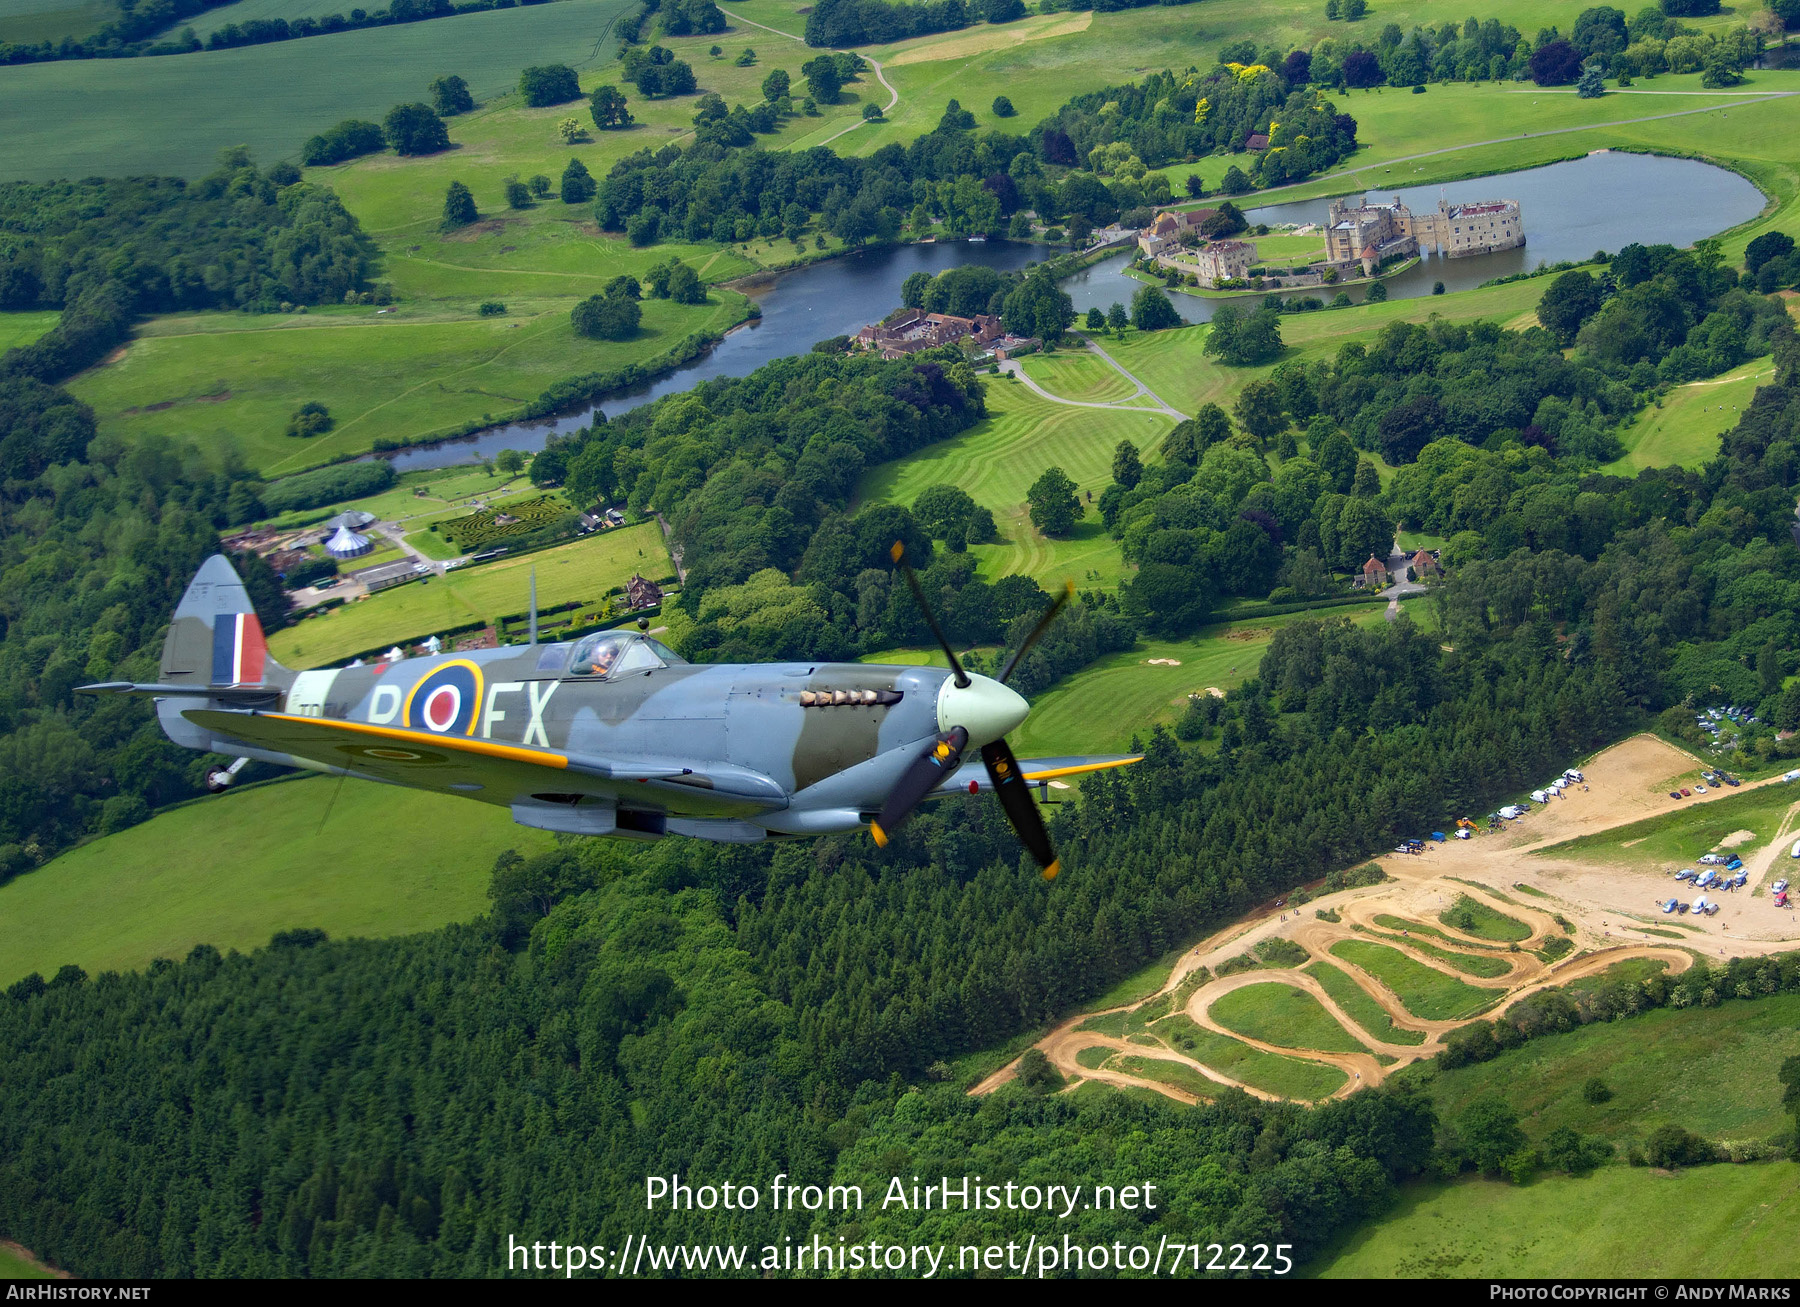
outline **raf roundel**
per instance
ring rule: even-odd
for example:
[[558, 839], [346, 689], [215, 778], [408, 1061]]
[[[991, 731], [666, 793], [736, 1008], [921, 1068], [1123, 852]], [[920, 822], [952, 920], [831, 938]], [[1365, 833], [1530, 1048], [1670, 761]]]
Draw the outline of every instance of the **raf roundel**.
[[482, 692], [482, 676], [479, 667], [470, 661], [460, 660], [439, 666], [415, 684], [407, 695], [403, 712], [403, 722], [407, 728], [439, 734], [472, 735]]

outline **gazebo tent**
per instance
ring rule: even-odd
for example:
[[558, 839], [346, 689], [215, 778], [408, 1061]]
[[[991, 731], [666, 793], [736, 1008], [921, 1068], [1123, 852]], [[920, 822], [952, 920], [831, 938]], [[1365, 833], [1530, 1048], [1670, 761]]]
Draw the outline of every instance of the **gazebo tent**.
[[372, 542], [366, 537], [351, 530], [347, 525], [340, 524], [337, 530], [325, 543], [324, 547], [333, 557], [341, 559], [356, 557], [371, 552], [373, 548]]

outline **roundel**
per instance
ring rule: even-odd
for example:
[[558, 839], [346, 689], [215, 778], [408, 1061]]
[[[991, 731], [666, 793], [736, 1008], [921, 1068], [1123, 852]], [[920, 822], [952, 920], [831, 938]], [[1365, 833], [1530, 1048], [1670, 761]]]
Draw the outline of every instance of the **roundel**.
[[397, 746], [369, 746], [359, 745], [338, 745], [340, 752], [351, 758], [386, 764], [406, 763], [418, 766], [443, 764], [449, 761], [448, 756], [435, 751], [404, 748]]
[[401, 719], [406, 728], [438, 734], [472, 734], [481, 698], [482, 680], [480, 669], [472, 662], [459, 660], [440, 666], [413, 685], [406, 698]]

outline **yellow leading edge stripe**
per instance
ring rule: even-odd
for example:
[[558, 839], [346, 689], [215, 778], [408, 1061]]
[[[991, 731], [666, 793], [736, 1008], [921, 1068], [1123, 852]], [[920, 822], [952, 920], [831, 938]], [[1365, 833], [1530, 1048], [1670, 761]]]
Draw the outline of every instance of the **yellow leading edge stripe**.
[[1115, 768], [1133, 764], [1143, 759], [1141, 755], [1135, 757], [1063, 768], [1024, 773], [1024, 779], [1028, 781], [1043, 780]]
[[284, 714], [261, 714], [271, 720], [323, 727], [344, 732], [371, 736], [395, 742], [445, 748], [503, 759], [526, 762], [555, 769], [567, 769], [568, 759], [563, 755], [483, 740], [447, 736], [408, 730], [394, 730], [369, 724]]

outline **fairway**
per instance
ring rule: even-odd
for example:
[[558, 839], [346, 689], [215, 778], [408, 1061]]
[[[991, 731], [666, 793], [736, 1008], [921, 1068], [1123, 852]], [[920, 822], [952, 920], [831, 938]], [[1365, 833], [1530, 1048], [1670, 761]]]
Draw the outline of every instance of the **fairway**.
[[1386, 1011], [1343, 971], [1330, 963], [1321, 960], [1308, 965], [1304, 970], [1316, 978], [1339, 1007], [1368, 1034], [1378, 1041], [1390, 1044], [1415, 1045], [1424, 1043], [1424, 1033], [1397, 1026]]
[[429, 81], [448, 71], [464, 76], [478, 100], [511, 89], [525, 66], [555, 62], [583, 68], [611, 59], [611, 25], [632, 7], [629, 0], [561, 0], [548, 4], [518, 7], [240, 48], [152, 58], [77, 60], [7, 67], [0, 76], [0, 177], [37, 180], [94, 175], [203, 174], [223, 147], [246, 143], [263, 164], [297, 155], [305, 138], [348, 116], [379, 121], [395, 103], [426, 99]]
[[[1361, 625], [1383, 621], [1384, 605], [1368, 604], [1306, 611], [1206, 628], [1189, 640], [1140, 639], [1133, 649], [1105, 655], [1035, 698], [1030, 718], [1009, 737], [1016, 751], [1036, 756], [1125, 750], [1133, 736], [1146, 740], [1155, 725], [1171, 726], [1185, 712], [1188, 696], [1216, 688], [1227, 691], [1254, 675], [1276, 628], [1294, 621], [1347, 617]], [[1404, 606], [1418, 618], [1418, 600]]]
[[[1399, 1072], [1399, 1082], [1422, 1084], [1443, 1119], [1454, 1121], [1475, 1097], [1496, 1092], [1519, 1112], [1525, 1131], [1535, 1141], [1562, 1125], [1619, 1142], [1644, 1139], [1662, 1124], [1675, 1123], [1715, 1141], [1764, 1139], [1792, 1127], [1792, 1118], [1782, 1111], [1778, 1069], [1785, 1057], [1800, 1054], [1800, 995], [1784, 994], [1733, 1003], [1726, 1009], [1661, 1008], [1613, 1022], [1599, 1022], [1535, 1039], [1485, 1062], [1447, 1070], [1425, 1065]], [[1601, 1078], [1614, 1094], [1606, 1103], [1589, 1104], [1580, 1090], [1592, 1076]]]
[[[1148, 461], [1173, 424], [1161, 413], [1073, 408], [1041, 399], [1016, 382], [990, 380], [987, 389], [988, 417], [960, 436], [933, 444], [908, 457], [873, 469], [859, 487], [858, 502], [912, 504], [927, 487], [940, 483], [956, 485], [993, 512], [1002, 542], [969, 548], [989, 580], [1017, 573], [1031, 576], [1050, 588], [1072, 579], [1079, 588], [1113, 589], [1128, 574], [1116, 541], [1107, 536], [1087, 496], [1097, 496], [1110, 484], [1113, 452], [1120, 440], [1131, 439]], [[1086, 512], [1068, 539], [1049, 539], [1032, 527], [1025, 500], [1030, 485], [1051, 466], [1059, 466], [1074, 481]]]
[[1647, 467], [1681, 466], [1698, 469], [1719, 454], [1721, 434], [1735, 426], [1758, 386], [1765, 384], [1774, 376], [1774, 363], [1766, 356], [1748, 362], [1719, 377], [1676, 387], [1657, 406], [1644, 409], [1619, 434], [1628, 452], [1603, 470], [1628, 477]]
[[[1258, 1050], [1237, 1040], [1200, 1027], [1184, 1014], [1178, 1014], [1155, 1023], [1151, 1030], [1176, 1050], [1241, 1083], [1290, 1099], [1314, 1101], [1328, 1097], [1343, 1086], [1348, 1077], [1335, 1067]], [[1207, 1092], [1215, 1097], [1221, 1088], [1214, 1082]]]
[[0, 313], [0, 354], [8, 349], [29, 344], [56, 325], [61, 316], [58, 310], [22, 311]]
[[1367, 1052], [1366, 1046], [1343, 1028], [1310, 993], [1293, 986], [1274, 982], [1232, 990], [1213, 1002], [1207, 1012], [1212, 1020], [1240, 1034], [1282, 1047], [1329, 1052]]
[[268, 640], [271, 654], [288, 666], [298, 668], [320, 667], [393, 642], [421, 639], [446, 629], [528, 611], [531, 574], [535, 571], [540, 610], [601, 597], [637, 572], [653, 580], [668, 576], [673, 570], [658, 527], [654, 522], [599, 533], [559, 547], [449, 572], [445, 576], [396, 587], [277, 632]]
[[[196, 314], [153, 321], [111, 362], [77, 376], [68, 389], [95, 408], [101, 430], [129, 441], [153, 434], [242, 449], [248, 463], [270, 479], [373, 448], [378, 439], [406, 442], [460, 430], [470, 420], [507, 417], [560, 379], [659, 357], [696, 330], [723, 331], [743, 316], [744, 297], [715, 288], [706, 304], [689, 308], [664, 300], [647, 301], [639, 334], [628, 342], [597, 342], [577, 336], [568, 321], [573, 299], [511, 302], [506, 317], [477, 318], [472, 305], [459, 312], [410, 303], [378, 316], [372, 307], [345, 308], [302, 316]], [[306, 440], [285, 435], [288, 418], [304, 399], [324, 402], [336, 421], [332, 431]]]
[[1356, 966], [1381, 983], [1414, 1015], [1425, 1020], [1452, 1020], [1470, 1017], [1497, 1001], [1505, 992], [1474, 987], [1416, 961], [1393, 948], [1360, 940], [1344, 940], [1332, 946], [1331, 953]]
[[483, 912], [494, 858], [508, 847], [533, 852], [552, 846], [550, 835], [514, 826], [503, 808], [369, 782], [308, 777], [201, 800], [162, 813], [139, 826], [82, 846], [0, 887], [0, 985], [35, 971], [48, 977], [68, 962], [90, 971], [140, 968], [156, 957], [182, 958], [197, 943], [246, 950], [266, 945], [274, 932], [297, 927], [321, 927], [333, 936], [382, 936], [430, 930]]
[[1800, 1216], [1800, 1164], [1775, 1162], [1750, 1165], [1711, 1165], [1670, 1174], [1646, 1168], [1606, 1167], [1586, 1178], [1545, 1176], [1526, 1186], [1476, 1178], [1407, 1187], [1393, 1211], [1333, 1244], [1303, 1269], [1313, 1276], [1397, 1279], [1420, 1277], [1537, 1278], [1790, 1277], [1800, 1273], [1800, 1248], [1790, 1234]]
[[1129, 400], [1137, 390], [1124, 375], [1102, 358], [1089, 352], [1058, 351], [1054, 354], [1032, 354], [1020, 361], [1027, 375], [1052, 394], [1075, 401], [1117, 403]]

